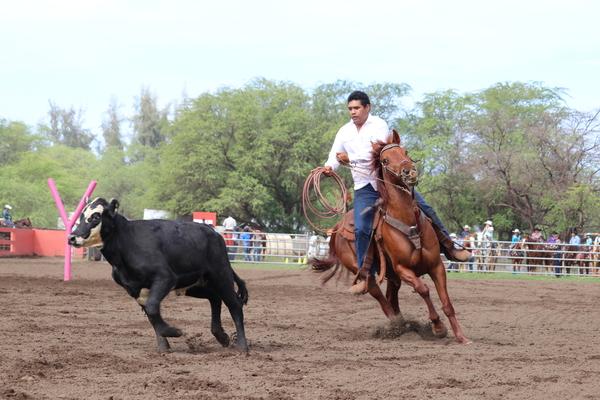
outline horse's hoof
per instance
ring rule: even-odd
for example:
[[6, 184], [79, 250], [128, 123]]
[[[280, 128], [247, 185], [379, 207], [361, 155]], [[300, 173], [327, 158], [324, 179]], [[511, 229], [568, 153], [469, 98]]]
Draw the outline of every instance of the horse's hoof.
[[464, 337], [456, 338], [456, 339], [458, 343], [466, 345], [474, 343], [472, 341], [467, 338], [463, 336]]
[[170, 327], [168, 327], [162, 330], [161, 335], [161, 336], [166, 337], [179, 337], [183, 335], [183, 331], [177, 328], [168, 326]]
[[439, 324], [432, 324], [432, 331], [433, 335], [437, 338], [444, 338], [448, 335], [448, 331], [445, 325], [441, 322], [437, 323]]

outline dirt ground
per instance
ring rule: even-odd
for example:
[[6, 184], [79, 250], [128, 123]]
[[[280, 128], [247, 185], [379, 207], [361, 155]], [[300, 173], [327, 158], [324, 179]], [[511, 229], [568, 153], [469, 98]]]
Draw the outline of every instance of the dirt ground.
[[[467, 337], [474, 341], [468, 346], [456, 344], [451, 337], [432, 340], [411, 332], [391, 338], [380, 334], [389, 326], [375, 301], [367, 295], [359, 298], [346, 294], [347, 282], [343, 280], [320, 286], [319, 277], [307, 270], [265, 270], [237, 269], [249, 286], [250, 300], [245, 310], [246, 331], [251, 347], [249, 356], [221, 347], [210, 333], [210, 309], [207, 300], [171, 296], [162, 304], [164, 318], [185, 331], [185, 337], [170, 339], [173, 353], [157, 354], [153, 331], [137, 304], [110, 278], [110, 266], [103, 262], [76, 262], [71, 282], [62, 282], [62, 259], [0, 259], [0, 399], [489, 399], [600, 399], [600, 289], [595, 282], [452, 279], [449, 283], [450, 294]], [[427, 323], [425, 306], [420, 297], [405, 286], [399, 291], [403, 316]], [[223, 325], [230, 334], [233, 330], [232, 321], [224, 308]]]

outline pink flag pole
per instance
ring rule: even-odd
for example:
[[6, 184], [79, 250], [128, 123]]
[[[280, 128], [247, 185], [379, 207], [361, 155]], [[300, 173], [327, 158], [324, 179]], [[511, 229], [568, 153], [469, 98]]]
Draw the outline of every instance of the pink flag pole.
[[64, 206], [53, 179], [49, 177], [48, 183], [51, 193], [57, 207], [60, 216], [65, 226], [65, 252], [64, 275], [64, 281], [68, 281], [71, 280], [71, 247], [68, 243], [68, 236], [70, 235], [73, 226], [77, 220], [82, 210], [94, 189], [97, 183], [96, 181], [91, 181], [88, 186], [88, 187], [80, 201], [71, 219], [68, 219]]

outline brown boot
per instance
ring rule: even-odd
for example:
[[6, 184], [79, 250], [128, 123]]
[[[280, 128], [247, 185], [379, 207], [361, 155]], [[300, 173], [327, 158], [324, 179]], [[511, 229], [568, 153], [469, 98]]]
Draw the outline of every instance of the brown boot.
[[367, 279], [362, 279], [350, 287], [349, 292], [354, 295], [363, 295], [367, 293], [368, 289], [368, 286]]
[[362, 295], [367, 293], [369, 287], [373, 282], [372, 276], [370, 276], [370, 270], [373, 263], [373, 251], [374, 247], [371, 242], [365, 255], [365, 259], [361, 268], [359, 268], [357, 275], [354, 280], [353, 284], [349, 290], [351, 294], [358, 295]]
[[451, 261], [462, 262], [467, 262], [471, 256], [471, 252], [463, 248], [456, 248], [455, 243], [450, 237], [445, 235], [435, 224], [432, 224], [437, 236], [442, 251], [445, 255], [447, 259]]
[[373, 276], [369, 274], [365, 274], [361, 268], [357, 277], [356, 278], [354, 283], [349, 290], [350, 293], [354, 295], [363, 295], [367, 293], [370, 287], [375, 286], [375, 280]]

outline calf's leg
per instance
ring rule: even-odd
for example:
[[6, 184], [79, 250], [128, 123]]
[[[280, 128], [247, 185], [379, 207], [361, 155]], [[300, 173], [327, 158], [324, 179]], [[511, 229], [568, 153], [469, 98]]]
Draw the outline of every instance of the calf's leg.
[[243, 302], [234, 290], [233, 279], [230, 282], [222, 281], [215, 282], [217, 291], [219, 296], [228, 308], [236, 327], [236, 335], [235, 346], [242, 351], [248, 353], [248, 344], [245, 336], [243, 310]]
[[222, 299], [212, 290], [205, 287], [191, 287], [186, 291], [186, 295], [189, 296], [199, 298], [206, 298], [209, 300], [211, 307], [211, 332], [222, 346], [225, 347], [229, 346], [230, 342], [230, 338], [224, 330], [221, 321], [221, 315]]
[[159, 351], [163, 341], [158, 337], [178, 337], [183, 334], [181, 330], [171, 326], [164, 321], [160, 313], [160, 304], [174, 286], [174, 282], [167, 279], [161, 279], [152, 283], [148, 296], [143, 307], [146, 314], [155, 331], [159, 345]]

